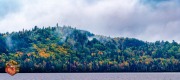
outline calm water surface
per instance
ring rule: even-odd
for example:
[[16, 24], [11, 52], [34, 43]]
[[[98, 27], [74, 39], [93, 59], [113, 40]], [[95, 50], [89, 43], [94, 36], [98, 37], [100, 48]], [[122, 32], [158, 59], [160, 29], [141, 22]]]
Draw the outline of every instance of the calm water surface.
[[0, 74], [0, 80], [180, 80], [180, 73], [19, 73], [13, 76], [11, 76], [7, 74], [3, 73], [4, 74]]

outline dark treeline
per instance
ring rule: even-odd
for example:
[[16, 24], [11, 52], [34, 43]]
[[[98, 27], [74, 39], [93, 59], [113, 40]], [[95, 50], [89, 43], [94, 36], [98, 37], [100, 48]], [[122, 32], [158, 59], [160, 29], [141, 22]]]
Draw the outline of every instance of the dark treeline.
[[169, 71], [180, 71], [180, 44], [174, 41], [170, 43], [170, 42], [166, 41], [146, 42], [132, 38], [112, 38], [93, 34], [87, 31], [79, 30], [69, 27], [55, 27], [39, 28], [36, 26], [31, 30], [23, 30], [18, 32], [6, 33], [0, 33], [0, 72], [4, 72], [4, 67], [6, 62], [10, 60], [16, 60], [20, 65], [20, 72], [79, 72], [148, 72]]

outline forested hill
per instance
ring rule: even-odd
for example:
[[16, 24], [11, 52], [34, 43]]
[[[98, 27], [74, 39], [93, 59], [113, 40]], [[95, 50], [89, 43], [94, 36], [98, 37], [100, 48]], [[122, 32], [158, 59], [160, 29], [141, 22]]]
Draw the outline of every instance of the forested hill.
[[39, 28], [36, 26], [31, 30], [23, 30], [18, 32], [6, 33], [0, 33], [0, 72], [4, 72], [4, 67], [6, 62], [10, 60], [17, 61], [20, 65], [20, 72], [121, 72], [128, 71], [133, 72], [146, 71], [150, 72], [163, 71], [180, 71], [180, 44], [174, 41], [171, 43], [167, 41], [166, 42], [162, 41], [158, 41], [151, 43], [132, 38], [124, 38], [120, 37], [114, 38], [98, 35], [94, 35], [94, 34], [87, 31], [77, 29], [69, 27], [58, 27], [60, 26], [55, 27]]

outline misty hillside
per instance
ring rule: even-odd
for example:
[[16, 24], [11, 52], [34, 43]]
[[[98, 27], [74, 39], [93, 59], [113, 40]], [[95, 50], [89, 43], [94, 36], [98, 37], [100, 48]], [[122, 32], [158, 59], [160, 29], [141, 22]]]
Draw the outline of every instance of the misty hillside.
[[6, 62], [10, 60], [14, 60], [20, 63], [20, 72], [121, 72], [128, 71], [133, 72], [146, 71], [150, 72], [155, 71], [180, 71], [180, 44], [174, 41], [171, 43], [167, 41], [146, 42], [144, 41], [132, 38], [127, 38], [119, 37], [113, 38], [100, 35], [96, 35], [87, 31], [75, 29], [67, 26], [61, 27], [57, 26], [55, 27], [39, 28], [36, 26], [31, 30], [23, 30], [18, 32], [6, 33], [0, 33], [0, 71], [4, 73], [4, 66]]

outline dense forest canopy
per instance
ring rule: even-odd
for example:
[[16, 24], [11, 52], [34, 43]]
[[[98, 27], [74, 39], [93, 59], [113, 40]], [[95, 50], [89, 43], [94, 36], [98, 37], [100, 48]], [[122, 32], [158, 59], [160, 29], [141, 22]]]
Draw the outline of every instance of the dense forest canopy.
[[60, 27], [58, 25], [55, 27], [39, 28], [36, 26], [31, 30], [23, 30], [18, 32], [6, 33], [0, 33], [0, 72], [4, 72], [4, 67], [6, 62], [10, 60], [16, 60], [20, 65], [20, 72], [126, 72], [124, 71], [131, 72], [139, 72], [143, 71], [147, 72], [166, 71], [180, 71], [180, 44], [174, 41], [170, 42], [166, 41], [146, 42], [133, 38], [127, 38], [119, 37], [113, 38], [94, 34], [87, 31], [81, 30], [75, 29], [77, 28], [72, 28], [68, 26]]

